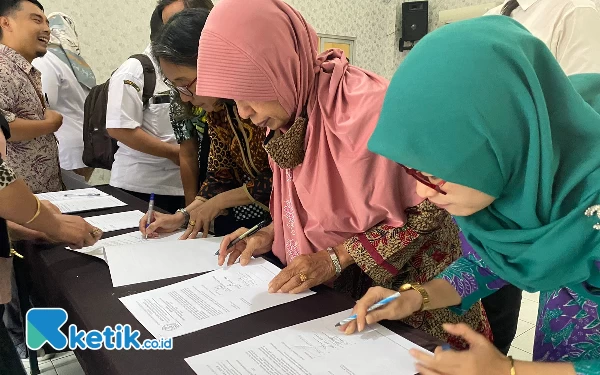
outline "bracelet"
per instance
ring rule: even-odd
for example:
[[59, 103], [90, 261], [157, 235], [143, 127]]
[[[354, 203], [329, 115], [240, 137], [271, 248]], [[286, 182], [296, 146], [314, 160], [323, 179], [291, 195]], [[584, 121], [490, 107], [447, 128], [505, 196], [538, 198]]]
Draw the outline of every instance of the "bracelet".
[[196, 201], [200, 201], [205, 202], [208, 200], [205, 198], [200, 196], [196, 196], [194, 199]]
[[190, 219], [190, 215], [186, 209], [185, 208], [181, 208], [177, 210], [176, 209], [176, 213], [182, 213], [184, 216], [184, 222], [181, 228], [185, 228], [188, 226]]
[[421, 284], [417, 283], [411, 283], [413, 284], [408, 283], [401, 286], [399, 289], [400, 292], [404, 292], [412, 289], [416, 291], [420, 294], [422, 298], [422, 302], [420, 308], [415, 312], [420, 312], [426, 310], [430, 302], [429, 296], [427, 292], [423, 286]]
[[342, 271], [342, 269], [341, 264], [337, 255], [332, 247], [326, 248], [333, 263], [336, 276], [340, 276]]
[[510, 359], [511, 365], [510, 375], [516, 375], [516, 369], [515, 371], [514, 361], [513, 357], [509, 355], [508, 357], [509, 361]]
[[40, 200], [36, 197], [35, 197], [37, 204], [37, 208], [36, 212], [32, 218], [24, 224], [29, 224], [32, 222], [40, 215], [41, 211], [41, 204]]

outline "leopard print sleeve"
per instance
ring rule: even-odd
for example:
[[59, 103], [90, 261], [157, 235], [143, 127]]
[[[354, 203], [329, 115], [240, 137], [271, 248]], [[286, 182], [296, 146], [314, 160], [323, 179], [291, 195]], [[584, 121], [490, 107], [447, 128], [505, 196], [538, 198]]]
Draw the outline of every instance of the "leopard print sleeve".
[[9, 166], [1, 159], [0, 160], [0, 190], [1, 190], [13, 182], [17, 179], [15, 174]]

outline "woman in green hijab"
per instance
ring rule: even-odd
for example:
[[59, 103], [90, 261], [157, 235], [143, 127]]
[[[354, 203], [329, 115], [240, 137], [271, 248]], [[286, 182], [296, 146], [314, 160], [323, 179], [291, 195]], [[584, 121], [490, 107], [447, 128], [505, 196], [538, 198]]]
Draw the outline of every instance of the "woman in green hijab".
[[417, 193], [453, 214], [472, 248], [433, 281], [418, 288], [404, 286], [402, 296], [385, 307], [366, 314], [366, 308], [395, 291], [373, 288], [356, 306], [358, 321], [342, 328], [349, 334], [381, 319], [401, 319], [421, 309], [434, 309], [451, 306], [459, 312], [508, 283], [530, 292], [540, 291], [540, 305], [533, 355], [534, 362], [515, 361], [500, 354], [488, 341], [465, 325], [446, 325], [445, 330], [470, 342], [470, 350], [462, 352], [436, 350], [434, 355], [413, 351], [421, 374], [499, 375], [554, 374], [600, 374], [600, 220], [600, 75], [590, 74], [567, 78], [546, 46], [514, 21], [505, 17], [485, 17], [443, 27], [422, 40], [409, 55], [391, 82], [377, 127], [369, 143], [370, 150], [406, 166], [406, 171], [419, 181]]

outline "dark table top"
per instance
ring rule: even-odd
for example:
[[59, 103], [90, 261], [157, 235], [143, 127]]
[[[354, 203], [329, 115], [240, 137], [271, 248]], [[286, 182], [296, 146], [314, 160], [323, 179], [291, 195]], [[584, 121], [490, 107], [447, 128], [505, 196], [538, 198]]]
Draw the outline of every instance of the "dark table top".
[[[326, 287], [317, 287], [315, 295], [249, 315], [174, 339], [172, 351], [138, 351], [80, 350], [75, 352], [86, 374], [118, 375], [151, 374], [195, 374], [183, 359], [279, 329], [335, 313], [354, 306], [353, 300]], [[102, 260], [67, 250], [62, 246], [51, 247], [24, 242], [20, 247], [25, 254], [26, 263], [33, 281], [33, 293], [41, 298], [49, 307], [62, 307], [69, 313], [69, 321], [64, 325], [74, 324], [81, 330], [101, 329], [118, 324], [130, 324], [132, 328], [141, 331], [140, 340], [154, 338], [135, 318], [117, 298], [158, 288], [194, 277], [198, 274], [117, 288], [113, 288], [108, 267]], [[427, 349], [432, 350], [441, 342], [428, 334], [398, 322], [385, 322], [384, 326]], [[129, 206], [87, 212], [80, 215], [85, 217], [137, 209], [147, 211], [147, 203], [109, 186], [103, 186], [98, 188], [125, 202]], [[132, 229], [108, 233], [105, 237], [131, 232]]]

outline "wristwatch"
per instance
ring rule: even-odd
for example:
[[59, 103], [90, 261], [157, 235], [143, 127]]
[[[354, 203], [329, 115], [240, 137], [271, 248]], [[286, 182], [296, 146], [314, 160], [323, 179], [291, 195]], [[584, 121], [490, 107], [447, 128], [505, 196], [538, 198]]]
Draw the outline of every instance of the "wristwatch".
[[420, 309], [416, 311], [419, 312], [426, 310], [430, 302], [429, 296], [427, 292], [423, 286], [421, 284], [417, 283], [409, 283], [402, 285], [399, 290], [400, 292], [404, 292], [412, 289], [418, 292], [422, 297], [422, 303]]
[[333, 263], [336, 277], [341, 275], [342, 269], [341, 264], [337, 255], [333, 249], [334, 248], [330, 247], [326, 249]]
[[188, 224], [190, 220], [190, 215], [185, 208], [181, 208], [177, 210], [176, 213], [178, 212], [183, 214], [185, 219], [183, 225], [180, 227], [183, 228], [187, 228]]

